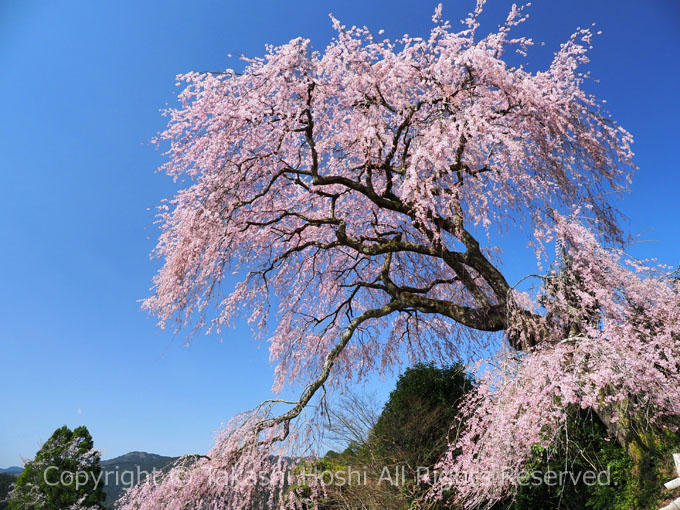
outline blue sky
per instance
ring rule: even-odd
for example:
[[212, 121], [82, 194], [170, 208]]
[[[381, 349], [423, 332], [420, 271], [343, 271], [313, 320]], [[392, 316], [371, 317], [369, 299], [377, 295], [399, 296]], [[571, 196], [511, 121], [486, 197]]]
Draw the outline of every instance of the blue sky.
[[[57, 426], [86, 424], [107, 459], [135, 449], [170, 455], [206, 451], [220, 422], [268, 397], [272, 379], [267, 350], [250, 341], [248, 328], [237, 328], [222, 337], [198, 337], [188, 349], [182, 337], [157, 330], [154, 320], [139, 311], [139, 299], [146, 296], [158, 262], [147, 259], [156, 235], [151, 209], [175, 189], [170, 179], [154, 171], [163, 158], [147, 141], [164, 125], [158, 110], [175, 99], [175, 74], [191, 70], [219, 70], [231, 66], [226, 53], [260, 56], [266, 43], [283, 43], [296, 36], [309, 37], [316, 48], [323, 48], [333, 35], [327, 14], [331, 11], [347, 25], [360, 24], [390, 36], [425, 34], [436, 2], [407, 0], [315, 1], [123, 1], [112, 2], [5, 0], [0, 5], [1, 120], [0, 125], [0, 268], [0, 377], [4, 385], [0, 398], [0, 467], [20, 464], [20, 456], [31, 457]], [[531, 9], [531, 20], [520, 30], [547, 44], [531, 54], [530, 65], [538, 69], [575, 28], [595, 23], [605, 33], [596, 39], [590, 69], [599, 82], [587, 86], [605, 100], [617, 120], [634, 134], [638, 166], [632, 193], [619, 205], [628, 218], [626, 228], [651, 241], [633, 246], [633, 253], [676, 265], [680, 262], [678, 149], [680, 6], [675, 0], [631, 1], [537, 0]], [[524, 248], [524, 240], [511, 239], [505, 247], [511, 281], [533, 268], [533, 255]], [[457, 20], [472, 7], [470, 1], [444, 0], [445, 17]], [[485, 18], [495, 24], [510, 3], [490, 0]], [[380, 397], [390, 390], [392, 379], [373, 384]]]

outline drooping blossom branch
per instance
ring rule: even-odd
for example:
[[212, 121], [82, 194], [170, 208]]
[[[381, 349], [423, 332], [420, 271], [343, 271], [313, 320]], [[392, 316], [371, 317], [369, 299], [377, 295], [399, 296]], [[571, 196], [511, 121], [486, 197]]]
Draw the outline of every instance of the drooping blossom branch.
[[[680, 415], [680, 401], [677, 397], [680, 380], [680, 281], [667, 277], [663, 269], [628, 258], [622, 251], [601, 246], [592, 233], [581, 225], [560, 219], [555, 228], [558, 264], [544, 285], [538, 299], [550, 319], [542, 343], [524, 355], [508, 354], [484, 377], [467, 404], [467, 426], [462, 435], [440, 462], [439, 491], [454, 485], [462, 503], [471, 508], [492, 504], [513, 492], [521, 481], [533, 447], [551, 445], [566, 426], [567, 412], [571, 406], [596, 410], [623, 446], [639, 440], [648, 426], [673, 427]], [[527, 331], [526, 314], [517, 314], [511, 328]]]
[[[480, 38], [476, 32], [483, 1], [456, 32], [437, 9], [429, 38], [376, 39], [367, 28], [346, 28], [333, 18], [337, 36], [323, 52], [312, 51], [309, 40], [296, 39], [279, 47], [269, 46], [264, 58], [247, 59], [243, 72], [191, 73], [178, 77], [186, 86], [179, 96], [180, 107], [166, 112], [170, 122], [158, 141], [171, 143], [164, 170], [175, 178], [189, 179], [188, 186], [160, 208], [161, 233], [156, 253], [164, 262], [154, 281], [154, 293], [143, 305], [166, 325], [219, 332], [245, 316], [259, 336], [268, 335], [271, 359], [276, 363], [276, 390], [289, 383], [304, 383], [302, 396], [281, 412], [249, 419], [216, 444], [217, 456], [192, 461], [192, 466], [256, 462], [279, 440], [288, 439], [293, 422], [323, 387], [342, 387], [364, 380], [370, 372], [386, 372], [405, 359], [447, 361], [469, 351], [487, 350], [485, 333], [505, 331], [511, 348], [532, 353], [554, 345], [544, 335], [563, 320], [524, 308], [511, 314], [513, 292], [492, 256], [494, 246], [483, 247], [476, 238], [481, 231], [503, 233], [513, 225], [528, 225], [548, 233], [556, 227], [556, 212], [580, 203], [590, 211], [590, 228], [610, 242], [622, 239], [615, 212], [606, 198], [625, 191], [633, 167], [630, 134], [606, 118], [597, 100], [581, 88], [586, 77], [580, 73], [592, 36], [589, 30], [580, 30], [560, 48], [548, 69], [535, 73], [508, 64], [502, 57], [511, 48], [523, 53], [533, 44], [529, 38], [511, 37], [512, 28], [527, 18], [522, 9], [513, 8], [500, 30]], [[176, 498], [190, 506], [200, 492], [147, 491], [132, 498], [125, 508]], [[251, 496], [237, 489], [229, 503], [236, 508]], [[272, 316], [277, 323], [270, 336], [268, 325]], [[234, 274], [243, 278], [232, 286]]]

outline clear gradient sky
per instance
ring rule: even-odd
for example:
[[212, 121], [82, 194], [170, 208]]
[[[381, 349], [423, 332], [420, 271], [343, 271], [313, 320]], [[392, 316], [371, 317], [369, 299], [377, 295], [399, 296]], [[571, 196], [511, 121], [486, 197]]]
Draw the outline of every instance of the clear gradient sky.
[[[321, 50], [333, 35], [327, 14], [332, 11], [346, 25], [361, 24], [390, 36], [426, 34], [436, 0], [252, 1], [119, 0], [115, 2], [2, 0], [0, 4], [0, 275], [0, 467], [21, 464], [20, 456], [31, 457], [57, 426], [86, 424], [107, 459], [135, 449], [167, 455], [206, 452], [220, 422], [268, 397], [272, 379], [266, 346], [256, 347], [245, 327], [233, 330], [223, 338], [199, 337], [186, 349], [183, 336], [159, 331], [152, 320], [139, 310], [138, 300], [146, 296], [157, 264], [147, 258], [154, 244], [153, 207], [176, 189], [168, 177], [154, 172], [163, 156], [146, 142], [164, 125], [158, 110], [175, 97], [174, 75], [191, 70], [218, 70], [236, 65], [226, 54], [260, 56], [266, 43], [282, 43], [298, 36], [308, 37]], [[680, 123], [680, 4], [675, 0], [535, 0], [529, 21], [520, 30], [547, 44], [534, 49], [528, 61], [533, 69], [546, 65], [552, 52], [578, 27], [596, 22], [603, 35], [596, 38], [590, 69], [600, 83], [589, 83], [588, 88], [607, 101], [611, 112], [635, 136], [638, 171], [631, 194], [619, 205], [629, 219], [627, 229], [651, 241], [632, 247], [635, 255], [654, 256], [671, 265], [680, 263], [680, 174], [679, 169]], [[524, 248], [525, 240], [511, 239], [505, 249], [511, 281], [534, 268], [533, 254]], [[472, 7], [469, 0], [444, 0], [444, 16], [457, 21]], [[493, 29], [511, 3], [491, 0], [484, 17]], [[373, 385], [382, 398], [393, 384], [391, 378]]]

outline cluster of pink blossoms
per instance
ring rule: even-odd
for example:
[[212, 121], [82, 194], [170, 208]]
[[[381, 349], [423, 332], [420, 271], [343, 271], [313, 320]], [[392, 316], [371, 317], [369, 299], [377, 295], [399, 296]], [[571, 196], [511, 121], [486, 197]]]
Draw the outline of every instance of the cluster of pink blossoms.
[[[582, 88], [592, 33], [581, 28], [559, 49], [547, 69], [533, 73], [503, 59], [511, 48], [523, 55], [533, 41], [510, 34], [528, 15], [514, 6], [499, 30], [480, 37], [478, 19], [485, 1], [481, 0], [457, 32], [437, 8], [429, 36], [377, 40], [367, 28], [346, 28], [333, 18], [337, 36], [323, 52], [313, 51], [308, 40], [298, 38], [247, 61], [243, 72], [189, 73], [178, 78], [186, 85], [159, 141], [170, 143], [165, 171], [188, 185], [160, 208], [161, 235], [155, 254], [164, 260], [145, 306], [165, 326], [218, 332], [244, 317], [267, 342], [276, 370], [275, 390], [300, 382], [305, 389], [297, 402], [278, 402], [282, 414], [247, 413], [230, 424], [207, 456], [188, 456], [166, 475], [137, 487], [125, 496], [121, 509], [252, 508], [264, 495], [252, 482], [252, 471], [268, 472], [267, 507], [303, 508], [299, 497], [322, 498], [324, 488], [313, 484], [279, 498], [286, 485], [284, 454], [292, 455], [303, 440], [293, 423], [313, 399], [325, 405], [326, 389], [347, 389], [376, 372], [384, 374], [406, 361], [449, 361], [469, 352], [488, 352], [487, 334], [505, 330], [513, 351], [502, 354], [466, 404], [467, 430], [440, 462], [438, 490], [451, 481], [467, 507], [500, 499], [514, 488], [512, 479], [493, 476], [500, 469], [521, 470], [535, 444], [547, 444], [560, 433], [570, 405], [605, 410], [610, 424], [644, 415], [648, 423], [660, 424], [680, 410], [672, 397], [678, 385], [679, 284], [599, 243], [621, 240], [622, 235], [608, 198], [626, 191], [633, 168], [630, 134], [607, 118], [599, 102]], [[519, 224], [554, 237], [557, 263], [537, 296], [520, 295], [511, 288], [492, 257], [494, 247], [481, 247], [477, 232], [502, 234]], [[589, 210], [588, 227], [563, 219], [575, 203]], [[219, 473], [232, 473], [230, 485], [220, 479]]]
[[622, 251], [601, 246], [591, 231], [580, 224], [559, 218], [555, 227], [556, 257], [560, 262], [546, 279], [537, 301], [543, 304], [545, 315], [533, 319], [517, 313], [514, 328], [523, 331], [536, 331], [536, 325], [526, 323], [548, 317], [553, 319], [543, 331], [545, 340], [532, 351], [525, 353], [508, 353], [498, 359], [486, 373], [466, 404], [467, 421], [463, 434], [439, 462], [439, 491], [452, 486], [469, 509], [503, 499], [516, 488], [536, 445], [549, 446], [565, 430], [568, 407], [578, 406], [584, 409], [607, 410], [615, 430], [617, 421], [645, 428], [651, 425], [668, 426], [667, 418], [680, 416], [680, 279], [677, 274], [629, 258]]

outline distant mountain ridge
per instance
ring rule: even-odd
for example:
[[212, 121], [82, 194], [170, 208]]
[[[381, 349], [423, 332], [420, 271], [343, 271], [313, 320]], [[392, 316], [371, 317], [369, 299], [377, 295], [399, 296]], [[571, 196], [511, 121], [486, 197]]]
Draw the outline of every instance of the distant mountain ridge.
[[111, 459], [101, 461], [101, 466], [108, 466], [118, 464], [126, 464], [131, 462], [136, 463], [161, 462], [170, 459], [174, 460], [178, 457], [171, 457], [139, 451], [133, 451]]
[[102, 473], [102, 481], [104, 484], [104, 492], [106, 493], [105, 508], [113, 508], [113, 503], [122, 496], [124, 490], [139, 482], [139, 475], [145, 476], [146, 473], [150, 473], [161, 470], [179, 458], [177, 457], [171, 457], [150, 453], [138, 451], [133, 451], [115, 458], [101, 461]]
[[23, 468], [18, 466], [11, 466], [7, 468], [0, 468], [0, 473], [4, 473], [13, 475], [17, 475], [23, 472]]

